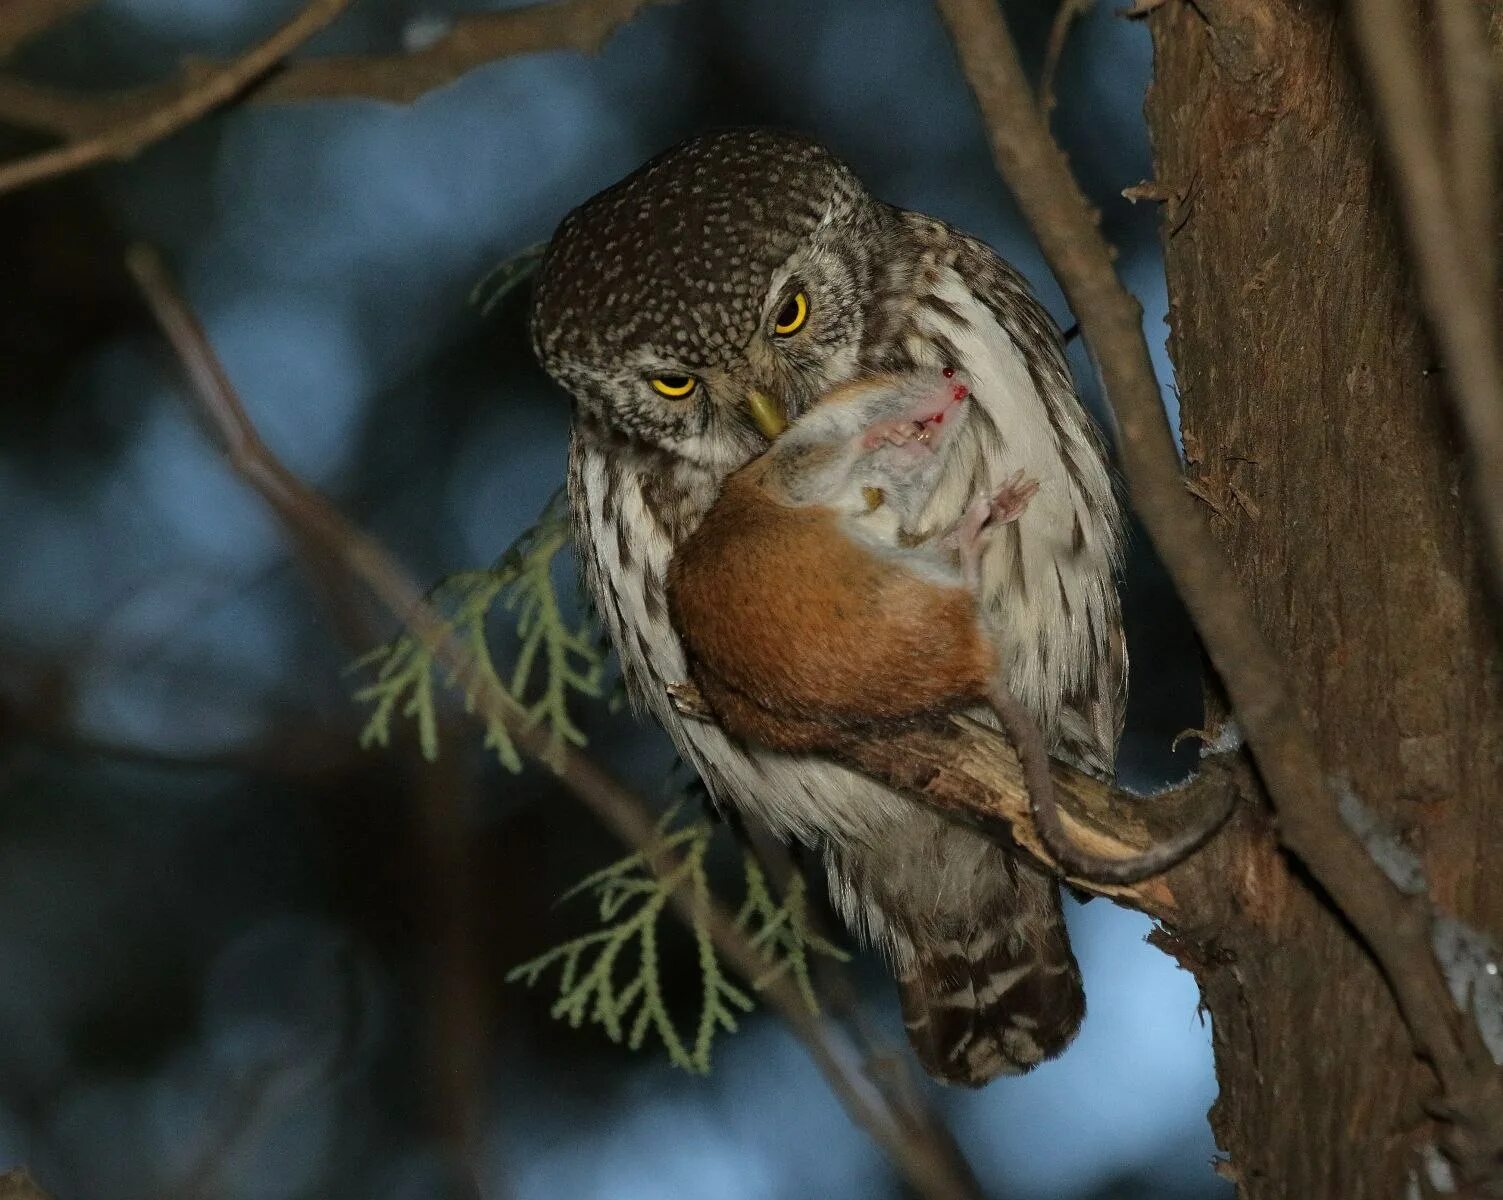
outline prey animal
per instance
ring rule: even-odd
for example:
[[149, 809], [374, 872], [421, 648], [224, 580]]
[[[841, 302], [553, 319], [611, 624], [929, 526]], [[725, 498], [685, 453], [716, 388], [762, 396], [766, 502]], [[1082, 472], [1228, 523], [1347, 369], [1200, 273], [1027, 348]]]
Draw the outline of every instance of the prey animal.
[[958, 527], [944, 538], [915, 540], [905, 532], [928, 503], [944, 466], [945, 451], [967, 422], [970, 387], [949, 368], [866, 378], [836, 389], [796, 422], [768, 451], [732, 475], [700, 525], [678, 549], [668, 571], [668, 602], [705, 715], [733, 736], [782, 752], [840, 754], [855, 744], [958, 713], [990, 710], [1016, 748], [1043, 844], [1063, 867], [1080, 877], [1125, 882], [1164, 870], [1206, 836], [1197, 830], [1139, 855], [1106, 859], [1078, 847], [1067, 835], [1056, 805], [1045, 739], [1036, 722], [1008, 687], [998, 652], [998, 633], [978, 597], [985, 544], [1024, 513], [1041, 485], [1018, 471], [995, 492], [972, 503]]
[[[1040, 485], [1015, 474], [994, 496], [978, 499], [949, 537], [911, 542], [903, 534], [934, 491], [946, 446], [964, 422], [969, 387], [950, 370], [868, 378], [837, 389], [794, 424], [767, 452], [731, 476], [698, 529], [680, 546], [668, 570], [669, 614], [684, 646], [691, 675], [710, 711], [728, 733], [776, 750], [794, 753], [838, 752], [848, 743], [989, 702], [1002, 683], [994, 643], [976, 602], [982, 544], [996, 529], [1021, 515]], [[1047, 775], [1047, 753], [1035, 723], [1019, 756], [1039, 763]], [[1000, 707], [1022, 712], [1009, 692]]]

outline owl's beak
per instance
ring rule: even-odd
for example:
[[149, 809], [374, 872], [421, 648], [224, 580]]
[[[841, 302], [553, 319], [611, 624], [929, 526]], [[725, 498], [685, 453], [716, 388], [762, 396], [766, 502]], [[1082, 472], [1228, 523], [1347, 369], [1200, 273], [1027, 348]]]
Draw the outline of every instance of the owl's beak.
[[770, 440], [776, 439], [789, 425], [786, 408], [782, 401], [774, 398], [759, 390], [750, 390], [747, 395], [746, 406], [759, 430]]

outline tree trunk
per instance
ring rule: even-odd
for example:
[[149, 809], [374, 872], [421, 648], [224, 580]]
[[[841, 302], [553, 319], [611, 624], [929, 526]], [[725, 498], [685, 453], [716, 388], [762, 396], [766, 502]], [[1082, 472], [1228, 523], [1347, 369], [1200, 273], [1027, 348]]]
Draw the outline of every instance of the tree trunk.
[[[1290, 666], [1294, 693], [1332, 773], [1340, 775], [1422, 855], [1435, 902], [1476, 926], [1503, 932], [1503, 712], [1498, 627], [1488, 613], [1458, 442], [1444, 403], [1368, 113], [1338, 12], [1318, 0], [1170, 0], [1150, 17], [1157, 73], [1147, 104], [1163, 212], [1171, 333], [1191, 488], [1210, 508], [1214, 526], [1270, 638]], [[1233, 883], [1225, 909], [1181, 928], [1171, 947], [1197, 975], [1212, 1018], [1221, 1093], [1210, 1118], [1242, 1197], [1402, 1198], [1428, 1131], [1422, 1109], [1433, 1079], [1414, 1058], [1383, 981], [1337, 917], [1265, 842], [1242, 839], [1215, 847], [1198, 869]]]

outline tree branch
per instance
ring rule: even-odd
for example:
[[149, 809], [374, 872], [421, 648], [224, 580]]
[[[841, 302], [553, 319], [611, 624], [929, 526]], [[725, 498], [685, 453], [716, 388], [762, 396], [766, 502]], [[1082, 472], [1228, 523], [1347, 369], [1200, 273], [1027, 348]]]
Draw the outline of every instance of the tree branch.
[[1497, 241], [1497, 150], [1493, 118], [1497, 101], [1497, 73], [1482, 9], [1472, 0], [1433, 0], [1442, 64], [1440, 74], [1446, 90], [1451, 191], [1480, 296], [1495, 296]]
[[[1111, 898], [1165, 920], [1174, 920], [1178, 907], [1165, 875], [1209, 841], [1228, 820], [1240, 796], [1224, 759], [1217, 757], [1188, 782], [1149, 797], [1117, 789], [1058, 760], [1047, 760], [1057, 828], [1043, 828], [1037, 787], [1010, 735], [960, 714], [940, 725], [885, 732], [879, 737], [845, 740], [836, 755], [846, 765], [1018, 849], [1078, 889]], [[668, 689], [680, 713], [694, 720], [716, 720], [695, 683], [682, 680]], [[1055, 850], [1062, 840], [1105, 869], [1097, 873], [1075, 875]], [[1129, 878], [1110, 872], [1118, 864], [1138, 867]], [[1146, 864], [1151, 858], [1168, 858], [1168, 865]]]
[[[127, 265], [189, 379], [194, 399], [224, 448], [232, 467], [274, 510], [290, 532], [322, 550], [337, 566], [364, 583], [398, 619], [433, 649], [436, 659], [453, 672], [458, 688], [474, 696], [482, 716], [505, 723], [518, 750], [553, 775], [628, 846], [643, 853], [655, 874], [673, 870], [675, 862], [661, 851], [655, 820], [641, 801], [601, 766], [527, 722], [512, 698], [476, 670], [475, 658], [455, 637], [393, 557], [370, 536], [352, 525], [322, 496], [291, 473], [261, 440], [208, 342], [203, 329], [178, 292], [158, 254], [139, 245], [128, 252]], [[853, 1119], [877, 1140], [903, 1175], [922, 1196], [950, 1200], [979, 1200], [980, 1190], [964, 1165], [937, 1152], [935, 1143], [916, 1134], [903, 1116], [890, 1110], [870, 1080], [865, 1077], [841, 1034], [827, 1021], [810, 1013], [793, 983], [783, 976], [767, 981], [759, 992], [798, 1036]], [[766, 975], [766, 961], [723, 908], [714, 904], [702, 913], [685, 889], [675, 889], [670, 902], [685, 922], [707, 924], [717, 950], [744, 979], [754, 982]]]
[[407, 104], [482, 65], [505, 57], [557, 50], [596, 54], [614, 31], [651, 5], [673, 3], [677, 0], [557, 0], [504, 10], [456, 17], [442, 37], [428, 46], [401, 55], [331, 56], [294, 62], [256, 91], [256, 102], [365, 98]]
[[[1303, 862], [1358, 934], [1387, 980], [1418, 1053], [1432, 1064], [1468, 1143], [1454, 1147], [1465, 1171], [1482, 1172], [1488, 1159], [1503, 1153], [1503, 1080], [1481, 1049], [1475, 1027], [1461, 1018], [1430, 948], [1426, 906], [1397, 893], [1341, 818], [1319, 754], [1284, 686], [1284, 670], [1261, 634], [1250, 604], [1234, 583], [1215, 540], [1189, 500], [1141, 326], [1141, 308], [1116, 278], [1108, 245], [1028, 89], [1013, 41], [993, 0], [936, 0], [987, 125], [994, 159], [1040, 243], [1094, 354], [1120, 428], [1123, 463], [1133, 500], [1194, 621], [1235, 709], [1277, 815], [1280, 841]], [[1362, 10], [1395, 1], [1365, 0]]]
[[[1010, 842], [1080, 890], [1109, 897], [1164, 921], [1178, 924], [1186, 915], [1175, 886], [1175, 871], [1127, 884], [1075, 877], [1060, 868], [1039, 831], [1023, 767], [1015, 749], [995, 730], [964, 717], [955, 717], [949, 729], [915, 730], [852, 746], [844, 757], [849, 765], [962, 821]], [[1192, 830], [1209, 839], [1222, 825], [1241, 793], [1234, 766], [1225, 755], [1209, 759], [1195, 777], [1180, 787], [1147, 798], [1125, 792], [1055, 760], [1050, 765], [1057, 806], [1070, 841], [1097, 858], [1131, 860]]]
[[[178, 80], [101, 94], [82, 93], [0, 75], [0, 124], [57, 135], [74, 144], [0, 168], [0, 192], [109, 160], [127, 158], [238, 96], [258, 104], [306, 100], [365, 99], [407, 104], [485, 64], [512, 56], [556, 50], [596, 53], [618, 28], [648, 7], [678, 0], [558, 0], [505, 10], [456, 16], [438, 39], [424, 47], [400, 54], [332, 56], [284, 62], [287, 53], [317, 29], [289, 44], [278, 39], [278, 53], [265, 53], [273, 39], [227, 67], [196, 59], [185, 60]], [[255, 55], [253, 66], [239, 70], [231, 86], [222, 78]], [[321, 22], [319, 29], [349, 3], [324, 2], [336, 11]], [[4, 36], [4, 17], [0, 15], [0, 45]], [[290, 25], [273, 38], [289, 33]]]
[[1050, 26], [1038, 92], [1039, 109], [1047, 116], [1056, 106], [1054, 86], [1057, 73], [1067, 39], [1075, 21], [1088, 13], [1094, 0], [1061, 0]]
[[[298, 14], [258, 45], [222, 67], [213, 68], [194, 78], [191, 70], [182, 86], [168, 88], [165, 98], [140, 113], [140, 95], [121, 106], [124, 119], [78, 141], [0, 166], [0, 194], [108, 161], [124, 161], [235, 98], [277, 66], [290, 53], [332, 22], [348, 5], [351, 0], [311, 0]], [[26, 86], [7, 81], [12, 103]], [[50, 93], [55, 115], [60, 111], [58, 93]], [[82, 108], [74, 104], [72, 111], [75, 118]]]
[[98, 0], [6, 0], [0, 7], [0, 59], [6, 58], [27, 42], [66, 20], [94, 5]]
[[39, 1187], [23, 1167], [0, 1174], [0, 1200], [52, 1200], [51, 1196]]
[[[1422, 61], [1399, 0], [1361, 0], [1351, 6], [1353, 29], [1392, 167], [1422, 297], [1445, 367], [1445, 385], [1465, 431], [1475, 505], [1482, 517], [1495, 596], [1503, 600], [1503, 364], [1498, 337], [1498, 307], [1491, 261], [1496, 251], [1496, 196], [1490, 164], [1494, 150], [1492, 113], [1495, 100], [1490, 63], [1477, 70], [1471, 50], [1442, 67], [1453, 106], [1451, 162], [1456, 169], [1449, 180], [1440, 143], [1439, 119], [1428, 93]], [[1476, 38], [1476, 49], [1486, 54], [1486, 33], [1480, 19], [1463, 10], [1465, 0], [1440, 0], [1443, 47], [1449, 56], [1456, 42]]]

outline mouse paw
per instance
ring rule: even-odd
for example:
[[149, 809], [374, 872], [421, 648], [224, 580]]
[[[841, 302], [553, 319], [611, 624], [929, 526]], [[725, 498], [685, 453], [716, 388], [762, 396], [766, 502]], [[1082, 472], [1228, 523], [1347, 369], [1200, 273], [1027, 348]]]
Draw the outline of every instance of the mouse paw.
[[863, 439], [863, 445], [868, 449], [876, 449], [886, 445], [903, 446], [913, 442], [924, 443], [930, 441], [930, 433], [924, 426], [912, 420], [893, 420], [875, 423], [868, 428]]
[[955, 534], [965, 578], [973, 589], [980, 586], [980, 557], [990, 534], [1000, 526], [1016, 521], [1026, 510], [1030, 501], [1039, 489], [1039, 481], [1028, 477], [1021, 468], [1007, 479], [993, 495], [979, 498], [968, 508]]
[[983, 526], [1004, 524], [1017, 520], [1026, 510], [1030, 501], [1039, 490], [1040, 485], [1038, 480], [1026, 476], [1024, 470], [1020, 469], [1007, 479], [988, 501], [982, 501], [989, 506], [989, 513], [984, 520]]

